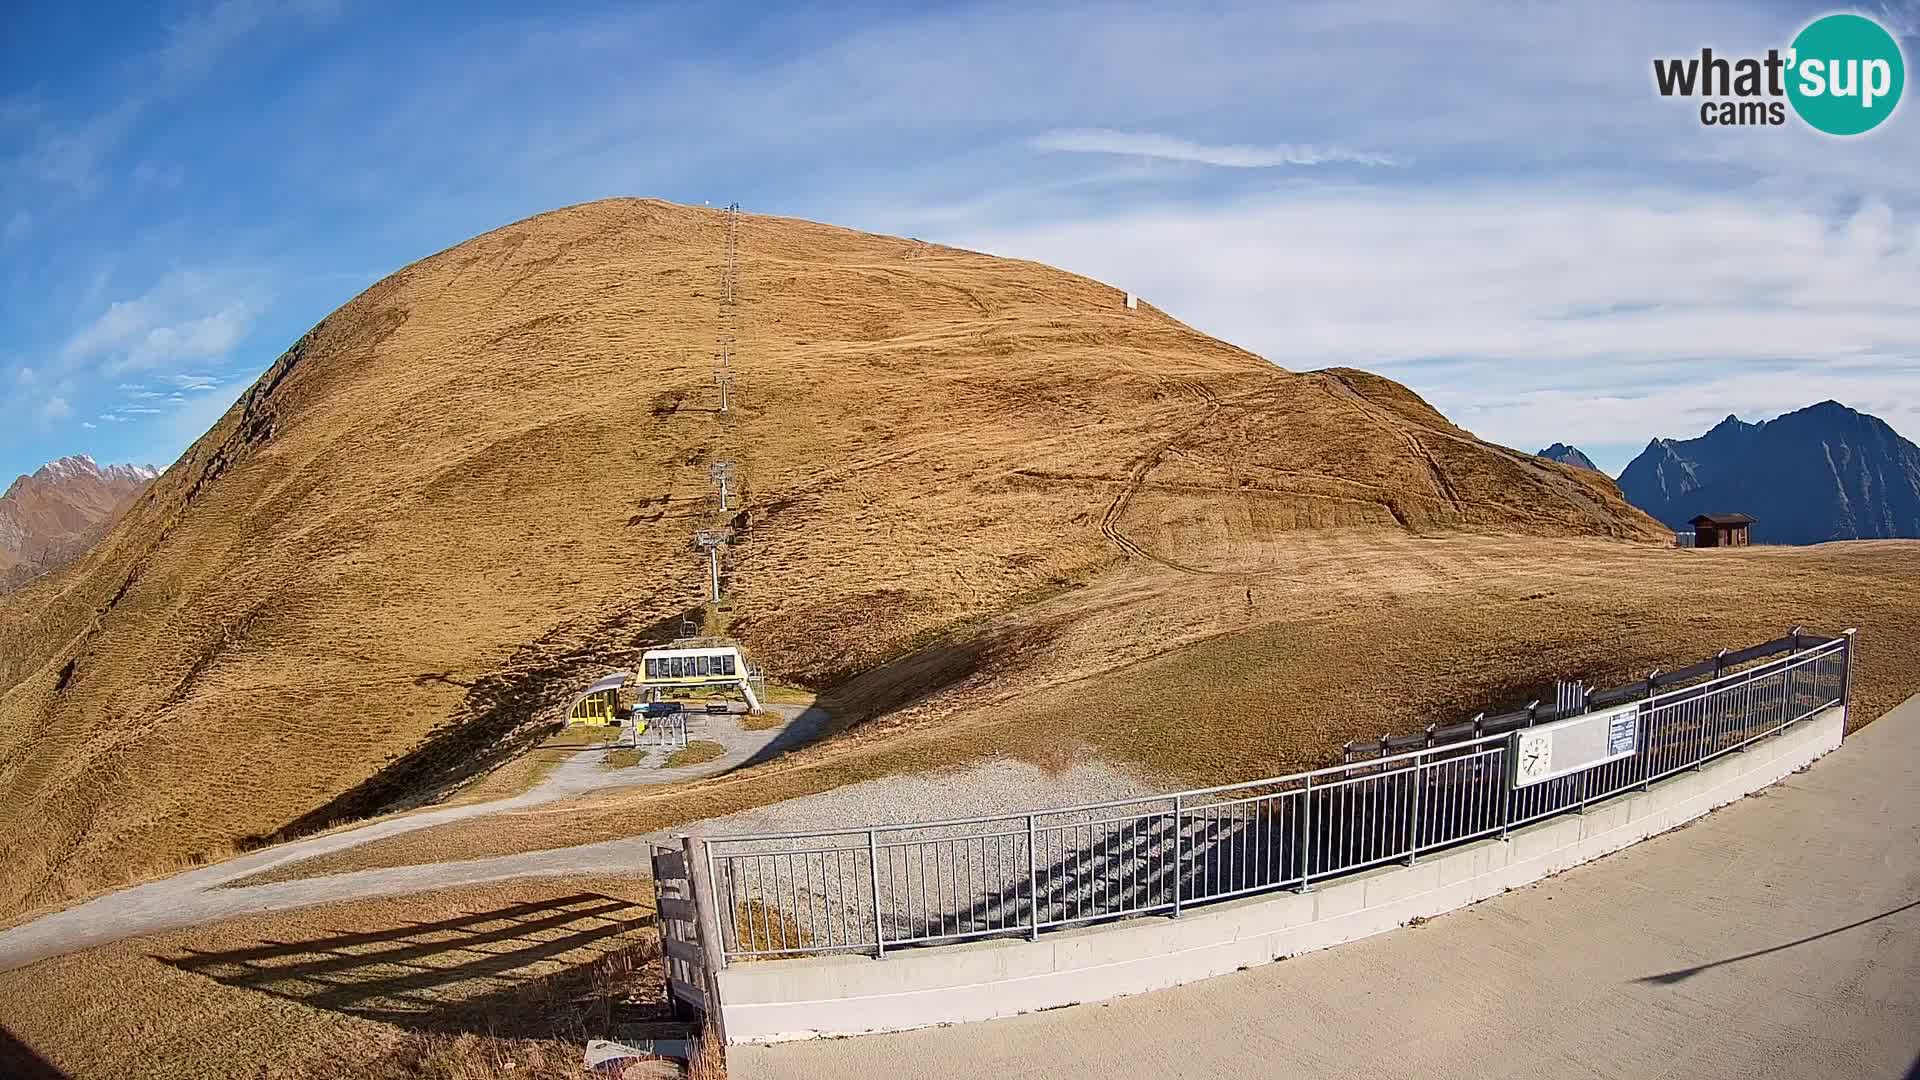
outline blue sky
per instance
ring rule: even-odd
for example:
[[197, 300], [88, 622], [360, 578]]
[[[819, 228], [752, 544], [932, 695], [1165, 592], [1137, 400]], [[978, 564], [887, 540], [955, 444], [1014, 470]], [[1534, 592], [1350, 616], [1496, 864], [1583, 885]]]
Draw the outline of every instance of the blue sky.
[[[1652, 58], [1782, 47], [1824, 6], [1754, 3], [1367, 3], [919, 7], [643, 5], [389, 5], [360, 0], [227, 1], [181, 5], [10, 4], [0, 18], [0, 480], [68, 452], [167, 465], [302, 331], [391, 269], [496, 226], [558, 205], [619, 194], [726, 203], [1038, 259], [1109, 281], [1291, 369], [1354, 365], [1399, 378], [1477, 434], [1527, 450], [1565, 439], [1614, 472], [1651, 437], [1697, 435], [1729, 411], [1754, 420], [1830, 397], [1882, 416], [1909, 438], [1920, 437], [1920, 119], [1911, 100], [1875, 133], [1841, 141], [1799, 126], [1715, 129], [1652, 90]], [[1863, 8], [1901, 35], [1910, 58], [1920, 7]]]

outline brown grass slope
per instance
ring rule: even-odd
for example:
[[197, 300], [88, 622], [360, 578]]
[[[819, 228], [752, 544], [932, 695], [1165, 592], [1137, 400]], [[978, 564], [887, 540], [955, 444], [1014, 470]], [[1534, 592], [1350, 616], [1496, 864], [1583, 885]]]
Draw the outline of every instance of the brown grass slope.
[[[1197, 577], [1287, 575], [1291, 536], [1328, 528], [1382, 536], [1470, 531], [1662, 540], [1666, 531], [1626, 505], [1606, 479], [1474, 440], [1396, 384], [1356, 371], [1291, 374], [1151, 310], [1125, 311], [1117, 290], [1042, 266], [798, 221], [745, 218], [738, 305], [720, 304], [725, 228], [719, 212], [624, 199], [573, 207], [500, 229], [403, 269], [355, 298], [296, 342], [82, 562], [0, 601], [0, 840], [9, 850], [0, 908], [43, 902], [121, 879], [138, 866], [404, 804], [498, 760], [530, 718], [549, 716], [572, 688], [671, 632], [702, 597], [692, 529], [716, 521], [706, 471], [717, 457], [738, 461], [746, 495], [728, 568], [736, 628], [760, 662], [786, 681], [833, 685], [964, 627], [1093, 581], [1123, 559]], [[737, 338], [736, 408], [716, 412], [709, 356], [720, 334]]]
[[[1556, 676], [1608, 687], [1776, 636], [1791, 626], [1860, 630], [1851, 722], [1855, 728], [1920, 690], [1920, 543], [1891, 541], [1701, 551], [1577, 538], [1545, 546], [1526, 538], [1456, 535], [1437, 538], [1320, 532], [1299, 534], [1290, 572], [1239, 578], [1185, 573], [1143, 560], [1117, 569], [1089, 585], [957, 630], [903, 661], [862, 676], [838, 691], [851, 704], [912, 686], [922, 694], [832, 740], [759, 766], [677, 789], [625, 789], [566, 806], [542, 806], [423, 829], [275, 868], [253, 882], [538, 850], [630, 836], [867, 780], [1005, 756], [1057, 769], [1082, 755], [1125, 764], [1167, 789], [1260, 778], [1333, 762], [1345, 739], [1420, 730], [1550, 697]], [[1036, 791], [1035, 804], [1060, 794]]]

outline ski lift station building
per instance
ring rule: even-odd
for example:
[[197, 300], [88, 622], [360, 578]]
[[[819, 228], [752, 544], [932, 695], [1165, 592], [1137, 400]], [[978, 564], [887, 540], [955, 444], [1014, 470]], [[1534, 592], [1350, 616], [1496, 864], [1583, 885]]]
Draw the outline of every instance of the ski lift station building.
[[750, 683], [747, 663], [736, 645], [676, 645], [647, 651], [643, 654], [639, 680], [642, 688], [647, 690], [715, 688], [737, 688], [743, 693], [751, 709], [758, 710], [760, 705]]

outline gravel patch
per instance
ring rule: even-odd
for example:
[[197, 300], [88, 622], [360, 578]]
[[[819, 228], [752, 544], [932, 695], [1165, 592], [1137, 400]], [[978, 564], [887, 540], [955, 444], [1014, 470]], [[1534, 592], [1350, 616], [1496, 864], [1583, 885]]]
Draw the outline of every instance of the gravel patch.
[[1155, 795], [1165, 789], [1111, 764], [1091, 759], [1077, 762], [1061, 773], [1022, 762], [997, 760], [939, 772], [886, 777], [697, 823], [679, 831], [701, 836], [857, 828], [1025, 812]]

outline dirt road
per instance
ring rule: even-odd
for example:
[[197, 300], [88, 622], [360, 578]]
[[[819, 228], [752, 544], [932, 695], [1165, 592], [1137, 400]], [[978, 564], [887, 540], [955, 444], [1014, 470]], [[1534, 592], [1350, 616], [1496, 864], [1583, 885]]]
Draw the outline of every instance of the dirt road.
[[921, 1076], [1010, 1080], [1065, 1076], [1194, 1077], [1600, 1077], [1894, 1077], [1920, 1066], [1920, 780], [1920, 696], [1862, 731], [1810, 770], [1685, 828], [1555, 878], [1407, 930], [1173, 990], [997, 1021], [882, 1036], [734, 1049], [730, 1074], [748, 1079]]

